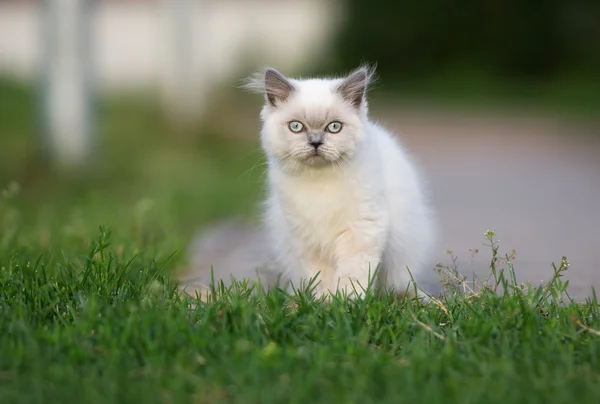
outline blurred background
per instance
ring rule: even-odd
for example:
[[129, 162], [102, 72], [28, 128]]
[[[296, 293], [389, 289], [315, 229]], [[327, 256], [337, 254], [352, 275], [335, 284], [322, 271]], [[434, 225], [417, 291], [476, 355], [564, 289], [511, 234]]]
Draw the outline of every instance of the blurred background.
[[95, 237], [99, 225], [109, 226], [122, 248], [178, 250], [172, 266], [185, 265], [188, 241], [206, 225], [231, 216], [256, 216], [256, 202], [263, 196], [264, 162], [258, 143], [260, 97], [239, 91], [240, 80], [268, 64], [291, 76], [344, 74], [362, 62], [378, 63], [379, 82], [370, 92], [371, 116], [398, 133], [424, 170], [442, 230], [433, 262], [449, 263], [446, 248], [458, 255], [459, 271], [486, 273], [490, 255], [481, 245], [487, 228], [496, 231], [502, 251], [517, 250], [515, 265], [519, 280], [538, 282], [552, 277], [551, 263], [568, 256], [571, 295], [582, 298], [600, 283], [600, 267], [595, 257], [600, 245], [600, 2], [592, 0], [557, 1], [479, 0], [462, 2], [459, 6], [450, 1], [408, 2], [373, 0], [0, 0], [0, 190], [0, 241], [4, 246], [16, 242], [39, 250], [77, 251]]

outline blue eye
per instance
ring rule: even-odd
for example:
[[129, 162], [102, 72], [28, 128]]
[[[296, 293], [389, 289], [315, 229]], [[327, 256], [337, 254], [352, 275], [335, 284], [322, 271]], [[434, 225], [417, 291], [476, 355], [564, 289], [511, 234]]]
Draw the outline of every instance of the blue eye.
[[297, 121], [293, 121], [288, 124], [289, 129], [294, 133], [298, 133], [300, 132], [304, 129], [304, 125], [301, 123]]
[[337, 133], [341, 130], [342, 126], [342, 125], [340, 122], [336, 121], [332, 122], [327, 126], [327, 131], [331, 133]]

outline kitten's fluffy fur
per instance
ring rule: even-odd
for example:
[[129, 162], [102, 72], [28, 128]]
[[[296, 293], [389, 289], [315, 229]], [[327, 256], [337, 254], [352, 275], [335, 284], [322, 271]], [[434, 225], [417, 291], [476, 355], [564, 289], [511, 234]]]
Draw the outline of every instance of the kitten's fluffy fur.
[[[434, 228], [429, 209], [425, 200], [418, 172], [399, 143], [388, 131], [368, 119], [366, 93], [373, 71], [362, 66], [344, 79], [290, 79], [270, 67], [260, 78], [251, 79], [247, 87], [265, 93], [265, 104], [260, 114], [262, 122], [261, 142], [268, 161], [268, 195], [265, 205], [264, 221], [273, 267], [281, 269], [284, 276], [297, 286], [319, 273], [317, 291], [322, 293], [344, 289], [351, 295], [355, 289], [360, 296], [369, 283], [369, 278], [379, 266], [378, 279], [380, 286], [391, 287], [404, 294], [411, 279], [410, 273], [416, 276], [423, 268], [433, 243]], [[327, 129], [331, 122], [339, 122], [343, 126], [339, 132], [331, 133]], [[304, 130], [295, 134], [290, 128], [290, 122], [300, 122]]]

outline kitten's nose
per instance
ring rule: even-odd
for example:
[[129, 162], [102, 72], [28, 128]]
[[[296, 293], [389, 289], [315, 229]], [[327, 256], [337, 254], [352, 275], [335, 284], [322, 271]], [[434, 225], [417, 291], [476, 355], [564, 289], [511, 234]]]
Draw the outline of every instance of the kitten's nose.
[[315, 150], [319, 148], [323, 143], [323, 141], [321, 140], [312, 140], [314, 141], [310, 141], [310, 145], [312, 145], [315, 149]]
[[309, 144], [313, 146], [315, 150], [317, 150], [319, 146], [323, 145], [324, 139], [324, 135], [321, 133], [309, 133], [308, 136], [308, 140]]

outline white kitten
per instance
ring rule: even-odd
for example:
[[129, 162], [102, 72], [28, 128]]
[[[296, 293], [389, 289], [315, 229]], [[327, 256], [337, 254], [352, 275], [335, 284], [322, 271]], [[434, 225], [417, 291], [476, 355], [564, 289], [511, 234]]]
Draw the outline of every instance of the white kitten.
[[373, 71], [362, 66], [344, 79], [290, 79], [270, 67], [263, 76], [250, 81], [248, 88], [261, 90], [265, 95], [265, 104], [261, 112], [262, 127], [261, 142], [268, 159], [268, 195], [265, 206], [264, 222], [275, 268], [280, 268], [287, 279], [298, 287], [319, 273], [317, 291], [321, 293], [343, 289], [351, 295], [354, 289], [360, 296], [378, 267], [378, 283], [402, 293], [406, 292], [411, 278], [408, 268], [415, 277], [423, 268], [433, 243], [434, 227], [423, 193], [418, 173], [401, 146], [388, 131], [369, 120], [365, 95]]

